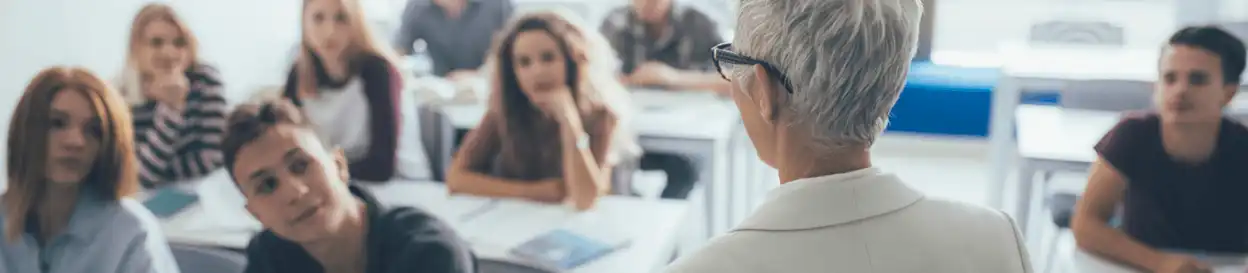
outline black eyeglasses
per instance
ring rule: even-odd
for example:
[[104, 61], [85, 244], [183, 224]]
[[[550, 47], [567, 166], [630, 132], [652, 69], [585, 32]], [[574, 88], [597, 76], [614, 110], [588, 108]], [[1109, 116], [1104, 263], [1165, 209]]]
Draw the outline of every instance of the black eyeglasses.
[[726, 42], [718, 45], [712, 48], [713, 62], [718, 73], [726, 80], [731, 81], [725, 73], [726, 67], [730, 72], [733, 65], [761, 65], [767, 71], [779, 79], [789, 93], [793, 93], [794, 90], [787, 77], [771, 64], [767, 62], [748, 57], [732, 51], [732, 44]]

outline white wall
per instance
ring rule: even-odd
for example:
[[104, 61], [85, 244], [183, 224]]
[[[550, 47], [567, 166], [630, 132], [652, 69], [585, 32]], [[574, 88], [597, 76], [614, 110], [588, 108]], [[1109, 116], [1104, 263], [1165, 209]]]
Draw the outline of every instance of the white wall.
[[290, 52], [297, 45], [299, 34], [299, 15], [301, 0], [174, 0], [174, 5], [200, 39], [202, 59], [217, 66], [221, 71], [226, 81], [229, 100], [238, 101], [247, 98], [256, 87], [263, 85], [281, 85], [289, 68]]
[[[165, 2], [175, 7], [201, 41], [201, 58], [221, 70], [226, 81], [228, 95], [232, 98], [243, 98], [257, 85], [279, 83], [285, 72], [288, 53], [297, 39], [297, 17], [300, 0], [168, 0], [164, 1], [136, 0], [4, 0], [6, 7], [0, 11], [0, 34], [7, 39], [0, 46], [0, 60], [4, 60], [0, 76], [0, 103], [11, 101], [5, 98], [16, 98], [28, 79], [39, 69], [51, 65], [64, 64], [84, 66], [111, 80], [123, 65], [130, 21], [141, 6], [150, 2]], [[7, 113], [10, 108], [0, 104], [0, 109]]]

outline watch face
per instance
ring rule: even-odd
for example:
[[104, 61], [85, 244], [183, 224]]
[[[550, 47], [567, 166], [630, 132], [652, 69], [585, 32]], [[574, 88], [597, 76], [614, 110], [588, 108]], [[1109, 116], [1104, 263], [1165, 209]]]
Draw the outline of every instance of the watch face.
[[577, 143], [576, 142], [577, 147], [582, 149], [589, 148], [590, 140], [589, 136], [583, 133], [578, 136]]

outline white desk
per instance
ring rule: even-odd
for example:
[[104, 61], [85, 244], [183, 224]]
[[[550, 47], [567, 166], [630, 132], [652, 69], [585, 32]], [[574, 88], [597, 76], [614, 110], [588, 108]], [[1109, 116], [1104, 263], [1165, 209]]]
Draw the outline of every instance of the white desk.
[[[687, 215], [688, 203], [684, 201], [650, 200], [621, 196], [604, 196], [593, 210], [578, 213], [566, 206], [541, 204], [517, 200], [496, 200], [465, 196], [448, 196], [443, 184], [432, 182], [395, 181], [385, 184], [361, 184], [370, 189], [380, 201], [389, 205], [419, 206], [447, 222], [471, 245], [478, 256], [485, 258], [516, 259], [506, 252], [511, 248], [545, 232], [559, 228], [563, 228], [591, 235], [600, 232], [625, 236], [631, 240], [628, 247], [578, 268], [572, 272], [610, 273], [653, 272], [666, 265], [675, 250], [677, 232]], [[201, 202], [162, 222], [164, 232], [172, 243], [192, 244], [237, 249], [245, 248], [250, 238], [261, 229], [258, 224], [242, 207], [243, 199], [231, 199], [223, 189], [233, 190], [232, 181], [222, 173], [186, 187], [200, 195]]]
[[[1096, 256], [1081, 250], [1073, 250], [1071, 260], [1073, 263], [1075, 273], [1133, 273], [1137, 271], [1128, 267]], [[1237, 255], [1213, 255], [1209, 256], [1196, 256], [1213, 266], [1215, 273], [1244, 273], [1248, 268], [1248, 257]]]
[[[990, 119], [990, 151], [989, 160], [995, 165], [990, 168], [988, 204], [1004, 210], [1005, 185], [1016, 150], [1013, 136], [1015, 128], [1015, 110], [1019, 107], [1021, 93], [1027, 91], [1061, 91], [1070, 81], [1089, 80], [1122, 80], [1155, 81], [1159, 53], [1157, 49], [1087, 48], [1048, 48], [1008, 47], [1002, 49], [1006, 60], [1002, 70], [1002, 76], [993, 91], [992, 107]], [[1016, 218], [1026, 213], [1027, 207], [1014, 207], [1013, 214]], [[1242, 90], [1248, 89], [1248, 81], [1244, 82]], [[1021, 195], [1019, 199], [1030, 199]]]
[[[740, 116], [732, 102], [707, 93], [636, 90], [630, 93], [636, 112], [632, 125], [639, 135], [639, 145], [647, 152], [681, 155], [693, 161], [699, 173], [699, 184], [704, 193], [700, 199], [705, 221], [702, 239], [708, 239], [713, 236], [727, 231], [747, 214], [752, 205], [746, 203], [751, 202], [748, 184], [761, 182], [750, 178], [754, 175], [735, 176], [729, 173], [735, 170], [755, 170], [760, 161], [744, 159], [757, 156], [751, 149], [734, 149], [734, 147], [748, 143], [740, 126]], [[487, 108], [482, 104], [452, 104], [438, 106], [456, 130], [469, 130], [476, 127]]]

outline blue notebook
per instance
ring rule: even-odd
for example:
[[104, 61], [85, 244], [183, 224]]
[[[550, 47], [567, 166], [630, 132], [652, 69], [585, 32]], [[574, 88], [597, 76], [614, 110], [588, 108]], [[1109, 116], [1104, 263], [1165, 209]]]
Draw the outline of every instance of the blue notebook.
[[548, 267], [564, 270], [569, 270], [590, 262], [609, 254], [628, 245], [628, 241], [624, 239], [610, 238], [596, 238], [563, 229], [558, 229], [532, 239], [511, 250], [513, 254]]
[[183, 192], [173, 189], [160, 189], [143, 203], [154, 215], [160, 218], [167, 218], [176, 214], [191, 205], [197, 202], [199, 197], [196, 195]]

